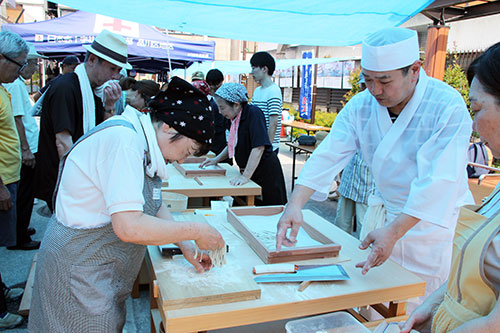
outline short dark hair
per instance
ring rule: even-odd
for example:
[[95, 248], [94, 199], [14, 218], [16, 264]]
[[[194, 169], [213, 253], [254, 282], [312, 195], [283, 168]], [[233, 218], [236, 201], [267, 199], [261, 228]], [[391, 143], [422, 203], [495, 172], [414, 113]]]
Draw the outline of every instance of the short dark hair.
[[87, 63], [90, 57], [90, 55], [92, 55], [96, 57], [99, 63], [101, 63], [105, 60], [100, 57], [88, 51], [87, 51], [84, 59], [84, 63]]
[[123, 78], [119, 81], [120, 87], [121, 85], [122, 90], [127, 90], [131, 89], [139, 92], [146, 101], [160, 92], [160, 86], [155, 82], [151, 80], [136, 80], [130, 77], [125, 77], [127, 78]]
[[405, 67], [401, 68], [400, 69], [405, 77], [406, 76], [407, 76], [410, 69], [413, 64], [409, 65]]
[[216, 69], [212, 69], [207, 72], [205, 80], [209, 85], [217, 85], [223, 82], [224, 81], [224, 77], [222, 72], [220, 70]]
[[467, 78], [470, 86], [475, 76], [480, 81], [487, 93], [491, 94], [496, 98], [498, 103], [500, 104], [500, 41], [489, 48], [479, 57], [472, 62], [467, 71]]
[[267, 75], [273, 75], [276, 65], [274, 58], [267, 52], [262, 51], [256, 53], [252, 56], [250, 60], [251, 66], [260, 68], [267, 67], [268, 71]]

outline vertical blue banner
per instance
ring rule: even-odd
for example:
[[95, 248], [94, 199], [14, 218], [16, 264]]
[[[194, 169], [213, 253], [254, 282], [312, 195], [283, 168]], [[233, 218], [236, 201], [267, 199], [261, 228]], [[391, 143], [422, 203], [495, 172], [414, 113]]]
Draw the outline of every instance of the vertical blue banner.
[[[302, 65], [302, 78], [300, 94], [299, 105], [299, 116], [303, 119], [311, 119], [312, 97], [312, 65]], [[312, 58], [312, 51], [307, 52], [302, 52], [302, 59]]]

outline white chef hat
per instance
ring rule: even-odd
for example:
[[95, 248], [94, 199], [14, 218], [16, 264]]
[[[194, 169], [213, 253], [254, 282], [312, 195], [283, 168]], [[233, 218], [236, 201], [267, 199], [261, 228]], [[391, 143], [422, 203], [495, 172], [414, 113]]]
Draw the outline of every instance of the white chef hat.
[[372, 71], [387, 71], [399, 69], [410, 65], [419, 59], [419, 49], [417, 32], [409, 29], [395, 27], [380, 30], [368, 36], [362, 43], [362, 51], [361, 68]]

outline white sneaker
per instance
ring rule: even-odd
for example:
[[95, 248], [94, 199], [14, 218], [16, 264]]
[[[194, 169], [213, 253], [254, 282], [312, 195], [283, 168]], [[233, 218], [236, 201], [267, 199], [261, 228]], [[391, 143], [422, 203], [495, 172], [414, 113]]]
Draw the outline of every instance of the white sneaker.
[[10, 300], [14, 300], [18, 298], [23, 295], [24, 291], [24, 289], [20, 288], [8, 288], [8, 287], [4, 289], [4, 292], [6, 299]]
[[23, 319], [23, 317], [19, 315], [10, 313], [8, 312], [5, 316], [4, 318], [0, 318], [0, 329], [8, 329], [13, 328], [17, 326], [22, 323]]

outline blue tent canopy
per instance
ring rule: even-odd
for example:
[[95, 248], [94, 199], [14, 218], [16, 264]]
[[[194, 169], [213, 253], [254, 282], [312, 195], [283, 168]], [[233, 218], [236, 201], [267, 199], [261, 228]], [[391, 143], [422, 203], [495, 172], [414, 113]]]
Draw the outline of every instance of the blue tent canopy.
[[38, 52], [54, 57], [61, 57], [71, 54], [81, 54], [86, 52], [82, 45], [91, 43], [94, 39], [104, 28], [124, 36], [128, 43], [129, 61], [136, 69], [151, 72], [167, 71], [170, 67], [168, 62], [170, 58], [172, 68], [186, 68], [194, 61], [214, 60], [215, 41], [190, 41], [171, 37], [150, 26], [96, 14], [79, 11], [59, 18], [40, 22], [19, 24], [2, 24], [2, 30], [8, 30], [18, 33], [25, 40], [34, 43]]
[[244, 40], [291, 44], [327, 46], [344, 46], [358, 44], [369, 34], [376, 30], [399, 25], [428, 6], [433, 0], [317, 0], [147, 0], [84, 0], [56, 0], [56, 2], [75, 8], [94, 12], [174, 30], [212, 36]]

